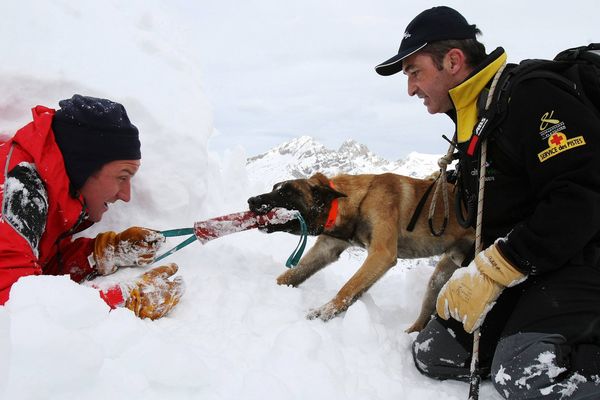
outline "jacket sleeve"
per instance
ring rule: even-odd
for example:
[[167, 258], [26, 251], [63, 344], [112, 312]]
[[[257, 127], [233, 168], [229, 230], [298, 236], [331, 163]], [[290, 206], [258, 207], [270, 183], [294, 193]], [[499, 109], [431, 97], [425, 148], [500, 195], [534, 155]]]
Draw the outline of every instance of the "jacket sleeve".
[[46, 226], [48, 214], [48, 196], [44, 185], [41, 180], [33, 163], [27, 162], [21, 162], [7, 173], [0, 192], [0, 202], [2, 206], [0, 216], [0, 304], [4, 304], [8, 299], [11, 286], [22, 276], [45, 274], [70, 274], [74, 280], [81, 281], [93, 271], [86, 257], [93, 252], [93, 239], [82, 238], [72, 241], [68, 238], [58, 241], [53, 249], [55, 255], [45, 254], [40, 255], [40, 244], [46, 232]]
[[596, 263], [599, 257], [600, 221], [600, 119], [592, 110], [584, 105], [574, 94], [543, 79], [531, 79], [520, 84], [511, 97], [506, 126], [506, 132], [519, 148], [523, 161], [524, 171], [531, 186], [532, 197], [535, 204], [532, 214], [516, 225], [506, 238], [498, 242], [503, 253], [523, 272], [535, 275], [559, 268], [568, 263]]
[[60, 275], [69, 274], [74, 281], [79, 282], [94, 274], [95, 270], [88, 261], [88, 257], [92, 254], [93, 250], [94, 239], [86, 238], [79, 238], [72, 241], [68, 238], [64, 239], [57, 245], [58, 251], [46, 265], [42, 266], [32, 249], [18, 233], [7, 223], [0, 222], [0, 235], [3, 239], [0, 243], [0, 305], [4, 304], [9, 298], [10, 287], [22, 276], [46, 274], [51, 275]]
[[0, 224], [0, 236], [3, 240], [0, 240], [0, 305], [3, 305], [8, 299], [11, 286], [22, 276], [34, 275], [38, 275], [42, 273], [42, 269], [36, 257], [30, 247], [24, 243], [24, 239], [6, 222], [2, 221]]
[[95, 273], [95, 269], [89, 261], [89, 257], [92, 255], [94, 247], [94, 239], [81, 237], [74, 240], [70, 237], [62, 240], [57, 244], [58, 250], [52, 259], [43, 267], [44, 274], [53, 275], [61, 275], [68, 274], [73, 281], [80, 282], [91, 276]]
[[0, 217], [0, 304], [4, 304], [8, 298], [9, 291], [13, 283], [23, 276], [43, 273], [38, 258], [39, 245], [45, 228], [48, 208], [47, 192], [38, 174], [34, 164], [29, 162], [21, 162], [5, 174], [0, 197], [2, 207]]

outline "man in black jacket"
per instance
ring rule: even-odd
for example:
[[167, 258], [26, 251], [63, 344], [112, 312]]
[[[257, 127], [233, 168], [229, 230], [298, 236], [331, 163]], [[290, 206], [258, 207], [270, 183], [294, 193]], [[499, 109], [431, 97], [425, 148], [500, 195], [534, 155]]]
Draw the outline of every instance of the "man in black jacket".
[[[468, 267], [457, 270], [440, 292], [437, 302], [437, 314], [415, 340], [413, 351], [416, 366], [423, 374], [440, 379], [466, 379], [469, 375], [473, 331], [481, 326], [480, 362], [482, 375], [491, 372], [493, 383], [502, 396], [512, 399], [600, 399], [600, 118], [578, 96], [548, 79], [536, 78], [522, 82], [513, 89], [503, 123], [488, 137], [482, 232], [483, 250]], [[421, 98], [430, 113], [446, 113], [454, 120], [461, 159], [458, 168], [461, 193], [471, 197], [477, 193], [480, 149], [475, 131], [483, 91], [488, 91], [495, 76], [500, 76], [507, 57], [501, 47], [488, 55], [476, 36], [481, 32], [454, 9], [436, 6], [419, 14], [407, 27], [397, 55], [376, 67], [378, 74], [389, 75], [402, 71], [408, 77], [408, 94]]]

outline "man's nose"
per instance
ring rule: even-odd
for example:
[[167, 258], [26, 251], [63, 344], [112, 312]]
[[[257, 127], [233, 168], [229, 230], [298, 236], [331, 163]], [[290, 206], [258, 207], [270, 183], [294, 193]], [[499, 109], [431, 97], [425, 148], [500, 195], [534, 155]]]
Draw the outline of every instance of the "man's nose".
[[117, 194], [118, 199], [119, 199], [125, 202], [129, 202], [131, 198], [131, 185], [129, 181], [127, 181], [122, 184], [118, 193]]
[[407, 89], [409, 97], [410, 96], [414, 96], [417, 92], [418, 88], [417, 85], [412, 82], [411, 79], [408, 79]]

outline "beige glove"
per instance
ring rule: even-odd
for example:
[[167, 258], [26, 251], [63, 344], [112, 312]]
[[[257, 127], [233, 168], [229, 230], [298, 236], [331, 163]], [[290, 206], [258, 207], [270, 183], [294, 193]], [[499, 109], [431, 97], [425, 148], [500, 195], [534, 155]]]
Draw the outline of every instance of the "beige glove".
[[134, 282], [120, 285], [125, 307], [131, 310], [140, 318], [149, 318], [153, 320], [164, 316], [177, 305], [185, 290], [185, 285], [182, 278], [178, 277], [170, 281], [168, 278], [175, 274], [179, 268], [176, 264], [172, 263], [163, 266], [157, 267], [148, 271], [143, 274]]
[[511, 265], [501, 254], [495, 244], [482, 252], [465, 268], [460, 268], [456, 270], [448, 281], [442, 288], [437, 299], [436, 309], [441, 318], [446, 319], [450, 317], [462, 322], [466, 332], [471, 333], [479, 327], [505, 287], [511, 287], [525, 280], [526, 276]]
[[107, 275], [116, 271], [118, 267], [129, 266], [142, 266], [151, 264], [153, 262], [157, 252], [166, 239], [160, 232], [154, 230], [138, 227], [131, 227], [126, 230], [118, 234], [111, 231], [98, 234], [95, 240], [93, 256], [97, 272], [102, 275]]

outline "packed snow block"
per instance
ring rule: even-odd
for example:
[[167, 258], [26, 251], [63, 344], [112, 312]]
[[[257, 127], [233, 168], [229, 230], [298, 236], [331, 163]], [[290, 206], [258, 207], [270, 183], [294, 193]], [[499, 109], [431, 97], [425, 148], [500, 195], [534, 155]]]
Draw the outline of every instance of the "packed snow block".
[[372, 311], [376, 306], [369, 294], [357, 301], [354, 306], [347, 311], [343, 318], [342, 327], [343, 325], [342, 336], [344, 343], [348, 345], [361, 346], [379, 343], [380, 339], [378, 332], [380, 325], [373, 321]]
[[239, 394], [246, 400], [282, 399], [292, 399], [295, 397], [293, 392], [283, 379], [278, 379], [275, 375], [263, 370], [262, 371], [250, 370], [244, 377], [242, 383], [242, 388]]
[[101, 369], [103, 362], [103, 351], [91, 337], [88, 332], [108, 317], [108, 306], [100, 299], [96, 290], [78, 285], [65, 276], [31, 276], [22, 278], [12, 287], [11, 296], [6, 308], [10, 316], [10, 341], [12, 350], [10, 363], [11, 373], [7, 391], [8, 398], [28, 398], [40, 393], [58, 393], [62, 391], [93, 384], [94, 377]]
[[287, 388], [293, 393], [304, 393], [303, 398], [310, 399], [337, 399], [344, 390], [342, 376], [337, 373], [343, 370], [342, 362], [337, 365], [341, 368], [331, 368], [332, 361], [339, 360], [339, 355], [331, 351], [331, 336], [321, 329], [322, 325], [314, 327], [309, 321], [301, 321], [287, 326], [275, 338], [270, 352], [265, 355], [264, 368], [270, 373], [274, 374], [279, 380], [287, 383]]
[[44, 320], [68, 329], [77, 330], [91, 327], [96, 325], [107, 318], [109, 309], [105, 302], [101, 299], [96, 289], [80, 285], [70, 279], [68, 275], [60, 276], [39, 275], [41, 276], [29, 276], [20, 278], [12, 287], [8, 304], [8, 308], [13, 315], [29, 310], [36, 310], [44, 315]]

